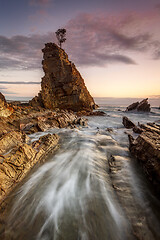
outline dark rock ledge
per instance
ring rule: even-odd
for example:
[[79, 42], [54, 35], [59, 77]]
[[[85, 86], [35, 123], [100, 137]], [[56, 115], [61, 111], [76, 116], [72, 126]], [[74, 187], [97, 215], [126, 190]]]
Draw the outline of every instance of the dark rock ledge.
[[144, 171], [144, 172], [149, 180], [153, 185], [157, 194], [160, 194], [160, 124], [158, 123], [150, 123], [146, 124], [139, 124], [138, 128], [134, 123], [135, 126], [132, 127], [133, 131], [137, 133], [139, 133], [138, 137], [134, 139], [132, 135], [128, 134], [129, 140], [129, 149], [131, 153], [138, 161], [142, 167]]
[[150, 112], [151, 108], [149, 103], [148, 102], [148, 98], [145, 99], [144, 98], [141, 102], [137, 102], [133, 103], [126, 108], [126, 111], [131, 111], [146, 112]]

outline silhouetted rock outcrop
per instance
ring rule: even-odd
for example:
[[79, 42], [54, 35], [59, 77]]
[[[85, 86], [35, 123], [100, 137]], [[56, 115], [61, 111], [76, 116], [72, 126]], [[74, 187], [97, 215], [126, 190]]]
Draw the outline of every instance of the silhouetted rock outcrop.
[[134, 128], [135, 126], [135, 125], [130, 119], [125, 116], [124, 116], [122, 120], [123, 125], [127, 128], [130, 129], [130, 128]]
[[144, 99], [140, 102], [136, 102], [130, 105], [126, 108], [126, 111], [133, 111], [133, 110], [145, 112], [150, 112], [151, 108], [150, 109], [150, 104], [148, 102], [148, 98]]
[[64, 109], [69, 109], [74, 111], [89, 110], [93, 110], [96, 106], [94, 101], [86, 87], [83, 79], [73, 63], [69, 61], [68, 56], [63, 49], [59, 48], [56, 44], [52, 43], [46, 43], [44, 49], [42, 49], [44, 59], [42, 62], [43, 68], [45, 75], [42, 79], [41, 86], [41, 91], [38, 97], [33, 98], [30, 102], [31, 105], [39, 105], [49, 109], [57, 109], [55, 108]]

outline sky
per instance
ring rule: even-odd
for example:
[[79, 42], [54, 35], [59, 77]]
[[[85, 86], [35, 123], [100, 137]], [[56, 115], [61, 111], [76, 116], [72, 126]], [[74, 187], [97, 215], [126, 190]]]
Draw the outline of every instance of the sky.
[[160, 0], [78, 0], [13, 0], [0, 0], [0, 91], [4, 94], [7, 99], [22, 99], [27, 97], [31, 98], [39, 93], [41, 79], [44, 75], [41, 64], [43, 56], [41, 50], [46, 42], [53, 42], [58, 43], [54, 32], [59, 28], [66, 28], [67, 32], [67, 39], [63, 46], [68, 55], [70, 60], [74, 63], [84, 79], [87, 87], [93, 97], [123, 97], [138, 98], [151, 97], [160, 98]]

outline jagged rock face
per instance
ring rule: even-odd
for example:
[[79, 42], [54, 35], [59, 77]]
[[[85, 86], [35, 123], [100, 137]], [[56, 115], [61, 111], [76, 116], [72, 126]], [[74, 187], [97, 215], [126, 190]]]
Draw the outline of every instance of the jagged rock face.
[[[18, 134], [17, 132], [12, 132], [12, 140], [10, 143], [10, 151], [4, 155], [0, 155], [0, 204], [13, 188], [16, 184], [22, 180], [33, 166], [38, 162], [43, 161], [41, 160], [45, 161], [48, 155], [58, 147], [58, 143], [59, 139], [58, 135], [54, 134], [52, 135], [50, 134], [40, 137], [39, 140], [35, 141], [31, 144], [26, 144], [27, 140], [27, 135], [26, 137], [24, 133], [19, 133], [19, 141], [16, 142], [16, 138]], [[7, 141], [8, 135], [7, 138], [4, 134], [4, 139], [5, 140], [1, 139], [2, 140], [5, 146], [5, 141]]]
[[7, 105], [7, 104], [6, 100], [4, 96], [0, 91], [0, 117], [7, 117], [12, 114], [13, 110], [14, 109], [9, 108]]
[[44, 54], [44, 59], [42, 62], [43, 68], [45, 75], [42, 79], [41, 86], [42, 89], [41, 94], [42, 101], [45, 108], [52, 109], [58, 108], [61, 109], [69, 109], [74, 111], [78, 111], [86, 109], [91, 110], [95, 108], [95, 104], [93, 99], [88, 91], [86, 87], [83, 79], [73, 63], [69, 62], [68, 56], [63, 49], [59, 48], [56, 44], [52, 43], [47, 43], [42, 51]]
[[148, 98], [147, 98], [145, 99], [144, 99], [140, 102], [136, 102], [130, 105], [126, 108], [126, 111], [133, 111], [133, 110], [145, 112], [150, 112], [151, 108], [149, 103], [148, 102]]
[[145, 173], [154, 186], [158, 194], [160, 194], [160, 125], [155, 123], [149, 123], [145, 125], [143, 124], [139, 125], [142, 131], [142, 132], [135, 140], [130, 134], [129, 137], [129, 147], [130, 151], [132, 154], [141, 164]]

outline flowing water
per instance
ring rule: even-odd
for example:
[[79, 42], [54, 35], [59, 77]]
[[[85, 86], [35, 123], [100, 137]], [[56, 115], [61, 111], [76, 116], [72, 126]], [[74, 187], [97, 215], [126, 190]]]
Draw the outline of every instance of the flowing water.
[[[160, 239], [160, 215], [159, 217], [160, 204], [159, 200], [153, 194], [149, 184], [146, 180], [140, 167], [131, 156], [128, 150], [128, 137], [126, 133], [131, 131], [124, 128], [122, 124], [122, 116], [126, 115], [133, 121], [142, 123], [155, 121], [160, 119], [160, 112], [157, 108], [153, 108], [151, 113], [145, 114], [127, 113], [123, 113], [124, 107], [111, 107], [102, 106], [101, 109], [106, 112], [106, 116], [89, 117], [88, 126], [77, 129], [51, 129], [50, 131], [42, 133], [36, 133], [30, 136], [32, 141], [37, 140], [40, 136], [49, 133], [58, 133], [61, 138], [60, 146], [59, 150], [37, 169], [33, 171], [15, 195], [14, 203], [9, 215], [6, 234], [8, 239], [25, 240], [126, 240], [133, 239], [156, 240]], [[111, 171], [108, 161], [113, 155], [117, 164]]]

